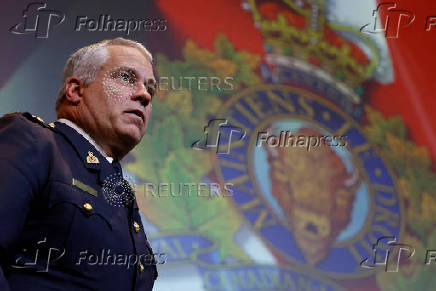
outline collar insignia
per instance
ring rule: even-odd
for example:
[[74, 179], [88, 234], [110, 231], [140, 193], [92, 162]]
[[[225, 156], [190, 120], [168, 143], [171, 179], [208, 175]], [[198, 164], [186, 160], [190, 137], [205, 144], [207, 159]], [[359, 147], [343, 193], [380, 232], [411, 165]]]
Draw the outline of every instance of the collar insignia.
[[88, 154], [88, 156], [86, 158], [87, 163], [90, 164], [97, 164], [99, 163], [99, 159], [96, 156], [95, 157], [93, 152], [89, 151]]

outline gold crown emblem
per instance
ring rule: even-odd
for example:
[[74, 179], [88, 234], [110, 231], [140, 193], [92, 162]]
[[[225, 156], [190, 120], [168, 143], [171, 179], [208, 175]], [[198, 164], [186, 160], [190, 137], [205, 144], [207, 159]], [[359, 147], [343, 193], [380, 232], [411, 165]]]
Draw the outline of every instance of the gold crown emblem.
[[[302, 60], [329, 73], [332, 77], [353, 89], [359, 96], [362, 92], [361, 84], [372, 76], [378, 61], [378, 52], [373, 42], [366, 36], [356, 29], [327, 21], [324, 16], [324, 8], [320, 1], [296, 1], [286, 0], [271, 2], [267, 2], [260, 0], [248, 0], [249, 6], [256, 24], [261, 31], [265, 43], [264, 47], [268, 54], [285, 56], [290, 58]], [[360, 46], [344, 37], [345, 33], [370, 50], [370, 55], [366, 54]]]

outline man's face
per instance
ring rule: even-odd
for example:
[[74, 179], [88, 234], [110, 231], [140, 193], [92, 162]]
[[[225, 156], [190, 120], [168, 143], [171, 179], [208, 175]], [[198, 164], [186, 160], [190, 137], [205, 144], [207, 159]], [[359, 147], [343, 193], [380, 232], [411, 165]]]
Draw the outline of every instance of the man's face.
[[132, 147], [139, 143], [145, 133], [146, 129], [152, 110], [151, 100], [155, 90], [155, 81], [151, 63], [145, 57], [138, 49], [122, 46], [107, 46], [110, 57], [100, 70], [94, 81], [91, 82], [84, 90], [83, 99], [84, 105], [87, 109], [87, 118], [95, 136], [112, 145], [117, 144], [121, 146], [128, 145]]

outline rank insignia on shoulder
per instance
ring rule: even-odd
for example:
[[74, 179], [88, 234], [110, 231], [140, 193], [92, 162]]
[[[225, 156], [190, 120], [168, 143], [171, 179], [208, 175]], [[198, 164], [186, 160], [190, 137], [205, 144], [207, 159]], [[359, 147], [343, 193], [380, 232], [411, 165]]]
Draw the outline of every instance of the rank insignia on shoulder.
[[45, 123], [43, 119], [35, 115], [28, 113], [30, 112], [27, 112], [23, 113], [24, 116], [30, 120], [36, 122], [40, 124], [45, 125]]
[[[41, 117], [34, 115], [33, 115], [28, 112], [26, 112], [22, 114], [24, 116], [31, 121], [37, 123], [42, 126], [45, 127], [49, 127]], [[49, 126], [52, 128], [53, 128], [53, 126]]]
[[86, 158], [87, 163], [90, 164], [97, 164], [99, 163], [99, 159], [96, 156], [95, 157], [93, 152], [89, 151], [88, 154], [88, 156]]
[[44, 120], [41, 118], [37, 116], [33, 115], [31, 116], [36, 119], [39, 123], [44, 124], [45, 124]]

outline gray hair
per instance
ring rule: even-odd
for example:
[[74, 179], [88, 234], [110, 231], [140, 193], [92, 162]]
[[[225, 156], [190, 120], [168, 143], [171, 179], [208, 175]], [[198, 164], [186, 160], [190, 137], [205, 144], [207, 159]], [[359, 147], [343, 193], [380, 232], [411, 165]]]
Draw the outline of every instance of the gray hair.
[[62, 77], [62, 84], [56, 102], [56, 111], [58, 111], [65, 98], [65, 83], [68, 78], [74, 76], [83, 81], [85, 85], [87, 85], [94, 80], [102, 66], [106, 63], [110, 56], [107, 47], [111, 45], [117, 45], [130, 47], [138, 49], [151, 64], [153, 60], [151, 53], [140, 43], [132, 40], [119, 37], [113, 39], [103, 40], [97, 43], [95, 43], [79, 49], [71, 55], [71, 57], [67, 60]]

